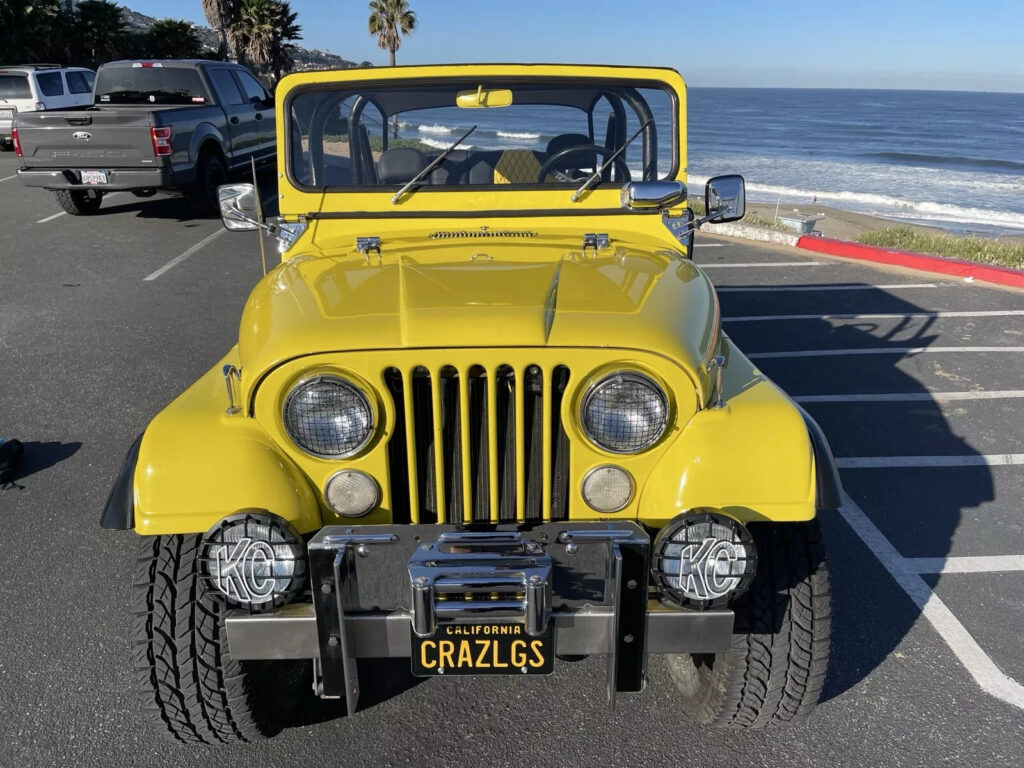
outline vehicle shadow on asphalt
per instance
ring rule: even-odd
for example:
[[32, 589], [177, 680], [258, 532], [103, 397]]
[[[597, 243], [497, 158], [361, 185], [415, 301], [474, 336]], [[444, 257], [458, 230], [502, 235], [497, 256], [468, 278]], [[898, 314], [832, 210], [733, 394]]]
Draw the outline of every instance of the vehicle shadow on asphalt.
[[66, 442], [54, 441], [50, 442], [30, 441], [22, 441], [24, 452], [17, 474], [12, 477], [14, 486], [32, 475], [50, 468], [74, 455], [82, 446], [81, 442]]
[[[920, 611], [837, 512], [820, 514], [829, 562], [833, 601], [832, 654], [821, 701], [837, 697], [855, 686], [887, 660], [920, 617]], [[964, 512], [994, 498], [995, 490], [990, 467], [962, 468], [907, 468], [851, 469], [841, 471], [844, 488], [904, 557], [946, 558]], [[803, 404], [824, 430], [835, 457], [921, 455], [976, 456], [980, 453], [954, 431], [937, 400], [927, 397], [913, 402]], [[757, 366], [791, 396], [849, 394], [929, 393], [928, 376], [942, 375], [941, 358], [924, 356], [907, 366], [905, 352], [755, 359]], [[928, 348], [939, 340], [934, 318], [906, 318], [890, 321], [834, 325], [827, 321], [726, 323], [728, 333], [744, 353], [838, 349]], [[820, 312], [827, 301], [826, 312], [860, 314], [901, 314], [928, 311], [889, 292], [865, 287], [851, 292], [784, 291], [768, 293], [722, 292], [723, 316]]]

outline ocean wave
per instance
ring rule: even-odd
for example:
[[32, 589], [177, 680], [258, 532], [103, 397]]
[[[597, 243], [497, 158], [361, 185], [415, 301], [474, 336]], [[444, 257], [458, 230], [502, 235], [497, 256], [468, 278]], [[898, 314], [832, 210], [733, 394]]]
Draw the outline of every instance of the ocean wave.
[[499, 137], [504, 138], [524, 140], [538, 140], [542, 135], [538, 133], [522, 132], [517, 132], [497, 130], [495, 133]]
[[418, 131], [423, 133], [446, 134], [456, 131], [454, 127], [445, 126], [437, 124], [432, 125], [419, 125], [417, 128]]
[[[447, 149], [455, 142], [453, 141], [438, 140], [427, 138], [420, 138], [419, 142], [427, 146], [438, 149]], [[473, 145], [463, 143], [458, 146], [458, 150], [469, 150], [473, 148]]]
[[1019, 171], [1024, 170], [1024, 163], [996, 158], [980, 158], [961, 156], [950, 156], [892, 151], [862, 154], [865, 158], [894, 162], [900, 164], [922, 165], [931, 168], [939, 167], [946, 168], [961, 168], [965, 169]]

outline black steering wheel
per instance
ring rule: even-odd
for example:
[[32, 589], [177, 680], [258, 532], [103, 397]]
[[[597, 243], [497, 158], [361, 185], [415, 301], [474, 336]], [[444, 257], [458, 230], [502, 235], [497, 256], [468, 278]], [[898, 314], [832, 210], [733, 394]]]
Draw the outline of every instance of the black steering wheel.
[[[582, 144], [568, 147], [556, 152], [545, 160], [538, 172], [537, 183], [544, 183], [546, 177], [556, 163], [570, 155], [587, 153], [600, 155], [605, 159], [616, 151], [604, 146], [593, 144]], [[619, 181], [624, 183], [630, 181], [631, 177], [623, 155], [619, 155], [615, 159], [613, 166]], [[582, 181], [585, 176], [578, 179], [561, 173], [560, 181]]]

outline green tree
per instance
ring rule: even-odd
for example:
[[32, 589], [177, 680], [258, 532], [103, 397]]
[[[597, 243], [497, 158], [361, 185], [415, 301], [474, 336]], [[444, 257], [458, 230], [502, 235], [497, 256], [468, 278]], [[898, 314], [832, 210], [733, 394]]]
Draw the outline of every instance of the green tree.
[[[410, 10], [407, 0], [369, 0], [370, 15], [368, 21], [368, 30], [371, 35], [376, 35], [379, 48], [389, 51], [389, 62], [392, 67], [396, 64], [396, 54], [401, 45], [403, 35], [408, 36], [415, 29], [417, 20], [414, 12]], [[396, 114], [393, 125], [393, 136], [398, 138], [398, 118]]]
[[0, 63], [14, 63], [51, 61], [59, 63], [69, 63], [70, 53], [66, 48], [67, 34], [70, 25], [67, 18], [68, 14], [62, 0], [0, 0]]
[[301, 39], [301, 27], [296, 22], [297, 14], [291, 10], [289, 3], [278, 0], [240, 0], [236, 17], [229, 29], [229, 35], [239, 59], [243, 59], [259, 71], [272, 73], [275, 83], [291, 65], [294, 48], [290, 41]]
[[119, 57], [129, 43], [127, 26], [120, 7], [116, 4], [107, 0], [81, 0], [75, 8], [75, 40], [79, 48], [79, 56], [94, 67], [99, 64]]
[[155, 58], [194, 58], [199, 57], [202, 51], [202, 46], [193, 25], [186, 21], [167, 18], [156, 21], [150, 28], [146, 34], [145, 47], [145, 56]]
[[221, 40], [219, 53], [222, 60], [227, 60], [229, 53], [229, 30], [236, 17], [237, 5], [236, 0], [202, 0], [202, 7], [205, 18], [210, 25], [219, 32]]

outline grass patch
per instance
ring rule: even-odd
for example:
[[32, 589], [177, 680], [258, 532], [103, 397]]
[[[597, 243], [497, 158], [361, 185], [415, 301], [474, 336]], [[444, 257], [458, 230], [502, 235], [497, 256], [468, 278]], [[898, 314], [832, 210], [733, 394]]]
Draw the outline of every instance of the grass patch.
[[[425, 152], [437, 151], [436, 149], [429, 146], [416, 139], [400, 138], [389, 138], [388, 145], [389, 149], [404, 147], [413, 148]], [[324, 143], [346, 143], [350, 140], [348, 134], [324, 134]], [[383, 151], [383, 140], [381, 136], [377, 135], [368, 135], [371, 150], [376, 152]]]
[[[775, 219], [748, 212], [738, 223], [764, 228], [782, 231], [792, 231]], [[703, 200], [696, 198], [689, 198], [687, 203], [689, 208], [697, 219], [705, 215], [705, 208]]]
[[1024, 269], [1024, 243], [1000, 242], [989, 238], [924, 232], [906, 227], [890, 227], [862, 234], [856, 239], [861, 243], [895, 249], [961, 259], [1019, 269]]

